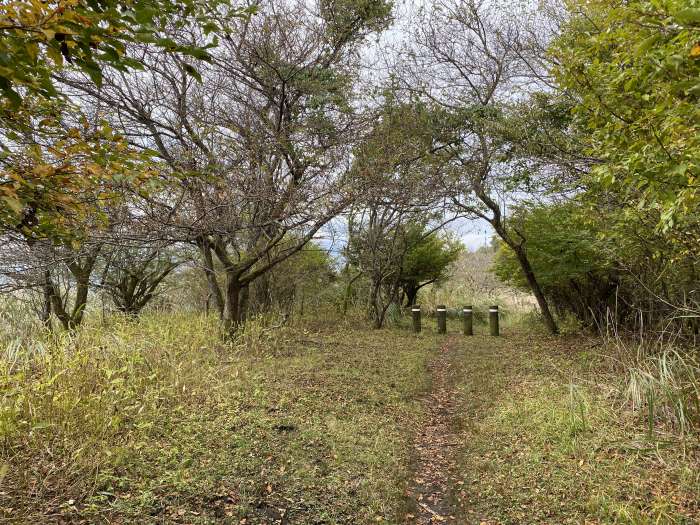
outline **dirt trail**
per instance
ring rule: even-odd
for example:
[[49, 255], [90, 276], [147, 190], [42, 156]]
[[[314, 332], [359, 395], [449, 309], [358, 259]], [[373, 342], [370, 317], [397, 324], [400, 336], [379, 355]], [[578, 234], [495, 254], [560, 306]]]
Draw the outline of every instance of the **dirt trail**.
[[416, 513], [406, 515], [406, 523], [413, 523], [422, 525], [441, 523], [447, 524], [456, 523], [456, 508], [450, 498], [450, 489], [455, 486], [456, 481], [452, 476], [454, 461], [452, 457], [452, 449], [457, 443], [457, 436], [453, 433], [452, 426], [456, 408], [454, 391], [451, 379], [450, 353], [454, 351], [455, 343], [454, 338], [450, 337], [442, 345], [437, 356], [429, 366], [432, 377], [432, 389], [423, 399], [427, 417], [425, 425], [418, 430], [414, 445], [417, 459], [417, 467], [409, 495], [416, 503]]

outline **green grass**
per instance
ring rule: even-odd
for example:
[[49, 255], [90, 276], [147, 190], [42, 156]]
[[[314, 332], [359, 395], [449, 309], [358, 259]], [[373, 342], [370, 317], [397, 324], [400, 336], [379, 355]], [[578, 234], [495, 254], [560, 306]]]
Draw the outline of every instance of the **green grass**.
[[[261, 322], [253, 321], [232, 342], [222, 338], [215, 319], [181, 314], [152, 314], [136, 322], [111, 316], [103, 326], [94, 318], [74, 335], [23, 334], [18, 340], [6, 339], [0, 359], [0, 523], [243, 523], [338, 524], [401, 523], [415, 509], [405, 495], [413, 477], [415, 434], [421, 430], [424, 393], [430, 388], [429, 360], [445, 338], [435, 334], [435, 319], [425, 315], [423, 334], [412, 335], [403, 317], [400, 329], [375, 331], [350, 323], [308, 322], [268, 331]], [[463, 338], [459, 319], [451, 317], [448, 326], [454, 341], [451, 375], [460, 407], [455, 425], [458, 442], [445, 453], [454, 453], [456, 485], [449, 498], [458, 504], [462, 523], [512, 524], [617, 523], [697, 523], [700, 519], [700, 445], [692, 428], [679, 433], [669, 402], [657, 405], [651, 436], [646, 408], [629, 396], [630, 370], [595, 354], [603, 348], [581, 338], [551, 338], [534, 331], [517, 331], [518, 316], [504, 318], [502, 338], [489, 337], [484, 323], [475, 324], [476, 337]]]
[[322, 333], [290, 327], [267, 334], [253, 326], [235, 342], [223, 343], [212, 320], [179, 316], [152, 316], [137, 324], [118, 320], [108, 327], [83, 328], [75, 337], [37, 344], [32, 355], [15, 351], [2, 362], [0, 410], [0, 445], [1, 449], [0, 518], [29, 523], [63, 521], [155, 523], [271, 523], [284, 517], [292, 523], [395, 523], [406, 508], [405, 491], [409, 478], [413, 432], [421, 417], [418, 397], [427, 386], [426, 362], [435, 343], [433, 336], [391, 332], [371, 332], [340, 328]]
[[458, 453], [458, 474], [464, 482], [455, 489], [455, 499], [460, 502], [463, 519], [468, 523], [697, 523], [700, 518], [700, 476], [697, 441], [682, 440], [672, 434], [657, 435], [651, 440], [647, 437], [643, 415], [627, 410], [624, 404], [624, 378], [612, 373], [604, 361], [587, 350], [582, 340], [548, 338], [509, 331], [503, 338], [495, 339], [479, 336], [464, 341], [455, 355], [456, 383], [463, 407], [458, 425], [462, 444]]

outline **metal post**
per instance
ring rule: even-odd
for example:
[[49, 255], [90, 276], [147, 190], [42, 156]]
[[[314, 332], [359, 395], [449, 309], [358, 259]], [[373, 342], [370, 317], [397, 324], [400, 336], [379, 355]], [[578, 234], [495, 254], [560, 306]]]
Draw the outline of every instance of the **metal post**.
[[446, 305], [437, 305], [437, 317], [438, 333], [442, 334], [446, 334]]
[[471, 336], [473, 335], [473, 310], [472, 306], [465, 306], [463, 309], [463, 327], [464, 335]]
[[417, 333], [421, 332], [421, 310], [419, 305], [414, 305], [412, 308], [413, 330], [416, 334]]
[[490, 332], [492, 336], [499, 336], [499, 310], [498, 306], [491, 306], [489, 310]]

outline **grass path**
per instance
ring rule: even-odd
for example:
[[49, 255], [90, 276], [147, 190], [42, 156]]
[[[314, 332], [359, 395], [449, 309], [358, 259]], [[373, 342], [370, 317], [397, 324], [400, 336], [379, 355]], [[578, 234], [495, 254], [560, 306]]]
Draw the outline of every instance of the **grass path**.
[[416, 501], [416, 514], [410, 513], [406, 516], [407, 522], [423, 525], [438, 523], [455, 523], [455, 510], [451, 495], [456, 480], [453, 475], [455, 468], [453, 449], [458, 443], [453, 428], [457, 400], [452, 373], [452, 354], [455, 346], [454, 336], [441, 344], [429, 367], [431, 378], [431, 389], [422, 400], [423, 409], [425, 413], [425, 422], [417, 431], [414, 444], [417, 465], [409, 494]]

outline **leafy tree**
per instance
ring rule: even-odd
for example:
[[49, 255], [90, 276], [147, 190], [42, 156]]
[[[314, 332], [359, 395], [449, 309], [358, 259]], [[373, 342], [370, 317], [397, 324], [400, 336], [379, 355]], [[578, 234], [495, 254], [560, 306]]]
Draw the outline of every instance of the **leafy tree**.
[[428, 232], [423, 225], [413, 225], [408, 228], [404, 238], [407, 247], [400, 273], [400, 285], [405, 295], [408, 307], [414, 305], [420, 289], [430, 284], [439, 283], [445, 279], [450, 265], [456, 261], [463, 249], [463, 245], [458, 241], [446, 235], [441, 235], [435, 232]]
[[[589, 326], [613, 321], [622, 329], [647, 331], [658, 327], [661, 334], [673, 326], [681, 332], [691, 332], [696, 329], [700, 302], [697, 292], [700, 272], [700, 245], [695, 232], [675, 229], [662, 234], [657, 227], [660, 211], [655, 215], [630, 207], [610, 193], [601, 193], [590, 189], [569, 202], [519, 208], [511, 218], [512, 225], [528, 237], [528, 258], [547, 298], [560, 315], [570, 313]], [[514, 254], [507, 245], [501, 244], [493, 270], [502, 281], [523, 289], [529, 287]]]
[[[605, 250], [603, 242], [599, 240], [595, 226], [586, 222], [584, 206], [579, 202], [573, 201], [564, 204], [520, 207], [511, 218], [512, 227], [517, 228], [528, 240], [527, 251], [532, 268], [547, 298], [560, 314], [567, 311], [572, 313], [588, 324], [605, 317], [607, 308], [612, 307], [619, 280], [619, 272], [615, 269], [610, 252]], [[523, 290], [529, 290], [529, 283], [523, 273], [516, 254], [507, 244], [500, 242], [493, 269], [500, 280]]]
[[[320, 229], [351, 203], [355, 196], [354, 181], [348, 176], [346, 160], [355, 141], [369, 123], [354, 101], [360, 64], [358, 53], [368, 35], [389, 23], [390, 3], [371, 0], [359, 2], [322, 2], [312, 7], [302, 0], [280, 3], [268, 0], [258, 3], [257, 15], [231, 23], [233, 31], [212, 51], [213, 61], [201, 67], [201, 83], [193, 79], [187, 63], [177, 55], [145, 45], [135, 46], [149, 68], [147, 72], [132, 71], [128, 76], [112, 71], [106, 73], [100, 90], [82, 77], [70, 77], [64, 82], [95, 107], [105, 108], [109, 121], [133, 138], [134, 145], [159, 157], [168, 185], [144, 197], [140, 204], [154, 231], [167, 232], [173, 240], [196, 245], [201, 253], [213, 301], [225, 324], [233, 331], [242, 321], [251, 284], [304, 247]], [[183, 31], [176, 36], [186, 43], [203, 43], [200, 33]], [[227, 276], [224, 284], [215, 279], [215, 265], [219, 263]], [[335, 4], [345, 6], [336, 13]]]
[[435, 2], [414, 30], [404, 59], [407, 72], [404, 82], [409, 90], [419, 92], [421, 97], [437, 107], [434, 129], [443, 142], [442, 147], [436, 150], [443, 165], [443, 184], [446, 197], [455, 211], [468, 217], [487, 221], [499, 236], [515, 253], [542, 314], [543, 321], [552, 334], [559, 330], [528, 258], [527, 243], [529, 239], [510, 226], [509, 210], [523, 195], [533, 192], [533, 181], [546, 173], [562, 169], [535, 148], [515, 147], [514, 140], [522, 142], [522, 135], [513, 137], [510, 128], [518, 100], [525, 98], [519, 88], [530, 81], [533, 71], [521, 38], [520, 21], [498, 3], [459, 0]]
[[[97, 87], [102, 86], [104, 69], [122, 72], [144, 68], [143, 63], [130, 47], [138, 42], [180, 57], [188, 73], [199, 79], [195, 60], [211, 60], [207, 49], [216, 43], [215, 32], [222, 32], [229, 20], [249, 15], [255, 9], [230, 7], [222, 0], [60, 0], [53, 2], [26, 0], [12, 0], [0, 3], [0, 229], [19, 231], [30, 237], [63, 236], [72, 232], [67, 222], [89, 213], [89, 204], [116, 178], [137, 180], [149, 172], [142, 165], [149, 155], [137, 154], [122, 135], [114, 133], [98, 112], [87, 114], [84, 105], [69, 100], [55, 78], [64, 70], [83, 72]], [[206, 36], [201, 46], [178, 43], [173, 35], [184, 28]]]
[[362, 181], [363, 193], [348, 214], [349, 237], [346, 252], [348, 263], [360, 272], [348, 282], [344, 310], [346, 310], [353, 283], [362, 275], [369, 280], [368, 304], [370, 317], [377, 329], [382, 327], [389, 306], [399, 303], [402, 286], [402, 268], [411, 245], [416, 243], [425, 231], [417, 224], [440, 223], [444, 218], [433, 154], [442, 145], [433, 133], [436, 129], [432, 121], [435, 117], [429, 106], [411, 99], [401, 100], [394, 86], [390, 85], [383, 93], [383, 103], [377, 112], [377, 118], [369, 134], [354, 150], [353, 174]]
[[291, 314], [296, 306], [301, 315], [311, 308], [318, 308], [326, 290], [335, 278], [333, 262], [327, 251], [317, 243], [312, 241], [305, 245], [303, 249], [282, 262], [259, 279], [251, 283], [247, 309], [249, 313], [260, 313], [278, 310], [287, 314]]
[[[0, 4], [0, 90], [15, 108], [21, 103], [23, 93], [52, 97], [59, 94], [51, 75], [67, 63], [89, 75], [98, 86], [102, 80], [102, 67], [109, 66], [123, 71], [132, 68], [142, 69], [142, 63], [127, 54], [127, 45], [135, 42], [148, 43], [166, 50], [205, 59], [210, 58], [205, 47], [180, 45], [165, 32], [176, 18], [175, 27], [184, 25], [184, 20], [198, 20], [200, 29], [207, 35], [217, 30], [220, 13], [216, 9], [225, 2], [218, 0], [198, 1], [194, 0], [60, 0], [53, 2], [43, 2], [28, 0], [10, 0]], [[238, 16], [251, 13], [253, 8], [228, 10], [227, 16]]]
[[79, 239], [83, 229], [99, 226], [100, 209], [117, 197], [116, 187], [128, 180], [138, 184], [148, 177], [150, 171], [145, 165], [146, 157], [132, 150], [122, 135], [115, 133], [104, 120], [92, 121], [77, 111], [69, 116], [68, 107], [64, 104], [31, 96], [25, 99], [20, 109], [13, 113], [13, 119], [36, 122], [36, 130], [21, 132], [5, 129], [4, 145], [9, 148], [0, 158], [0, 232], [12, 232], [33, 240], [49, 238]]
[[574, 100], [577, 124], [588, 136], [587, 151], [599, 161], [592, 170], [596, 178], [610, 189], [626, 195], [630, 204], [650, 210], [661, 209], [659, 221], [664, 228], [672, 227], [680, 218], [697, 210], [700, 185], [700, 136], [697, 125], [700, 88], [700, 2], [696, 0], [634, 0], [622, 2], [572, 0], [568, 4], [569, 18], [551, 49], [556, 64], [553, 72], [559, 84]]
[[368, 312], [375, 329], [382, 329], [389, 306], [399, 302], [401, 267], [408, 247], [405, 242], [406, 226], [411, 217], [410, 206], [399, 205], [398, 201], [383, 203], [375, 201], [366, 203], [360, 210], [350, 216], [349, 227], [349, 237], [345, 252], [346, 257], [350, 265], [357, 268], [369, 281]]

